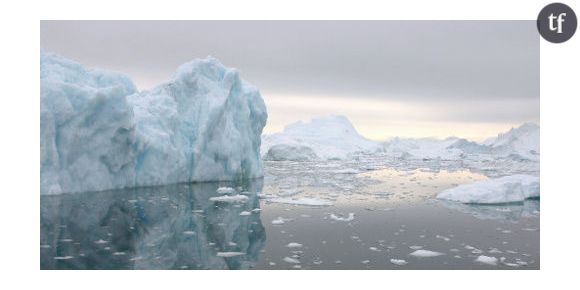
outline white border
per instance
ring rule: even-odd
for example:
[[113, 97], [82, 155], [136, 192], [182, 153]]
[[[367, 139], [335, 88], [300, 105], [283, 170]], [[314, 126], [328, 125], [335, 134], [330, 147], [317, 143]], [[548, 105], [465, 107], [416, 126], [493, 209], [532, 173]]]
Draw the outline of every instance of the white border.
[[[0, 210], [2, 225], [2, 284], [5, 289], [30, 287], [47, 289], [123, 289], [197, 288], [226, 289], [251, 288], [278, 289], [295, 289], [299, 287], [333, 289], [354, 289], [371, 287], [412, 289], [417, 287], [436, 288], [500, 289], [545, 288], [561, 285], [578, 285], [573, 278], [578, 269], [576, 248], [579, 244], [576, 210], [579, 204], [579, 191], [576, 185], [576, 166], [580, 163], [579, 156], [580, 144], [578, 136], [579, 60], [578, 56], [580, 31], [569, 41], [562, 44], [541, 43], [541, 89], [542, 163], [541, 271], [240, 271], [236, 272], [208, 271], [39, 271], [39, 197], [39, 128], [38, 71], [39, 19], [311, 19], [472, 20], [526, 20], [535, 19], [540, 9], [552, 1], [406, 1], [392, 2], [360, 0], [354, 1], [265, 1], [253, 0], [209, 1], [203, 2], [166, 0], [157, 2], [100, 0], [96, 1], [38, 1], [34, 3], [3, 3], [1, 21], [2, 51], [0, 59], [4, 89], [1, 96], [2, 162], [3, 199]], [[563, 0], [580, 15], [580, 2]]]

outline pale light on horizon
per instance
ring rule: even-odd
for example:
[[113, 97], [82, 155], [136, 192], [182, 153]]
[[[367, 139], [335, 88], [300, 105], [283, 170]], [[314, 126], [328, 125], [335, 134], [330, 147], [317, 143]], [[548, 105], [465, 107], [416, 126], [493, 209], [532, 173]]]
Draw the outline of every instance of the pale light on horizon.
[[[387, 140], [394, 137], [409, 138], [424, 138], [429, 137], [442, 139], [453, 136], [479, 142], [527, 122], [539, 124], [539, 120], [533, 118], [520, 122], [453, 121], [453, 115], [464, 115], [477, 110], [482, 104], [473, 104], [473, 108], [459, 107], [449, 107], [448, 104], [438, 105], [430, 103], [423, 103], [392, 101], [381, 99], [356, 97], [348, 98], [341, 98], [322, 96], [296, 96], [263, 94], [269, 115], [267, 124], [262, 134], [270, 134], [282, 131], [286, 125], [299, 121], [308, 121], [313, 118], [331, 115], [345, 115], [361, 135], [372, 140]], [[502, 106], [518, 106], [517, 101], [510, 101]]]

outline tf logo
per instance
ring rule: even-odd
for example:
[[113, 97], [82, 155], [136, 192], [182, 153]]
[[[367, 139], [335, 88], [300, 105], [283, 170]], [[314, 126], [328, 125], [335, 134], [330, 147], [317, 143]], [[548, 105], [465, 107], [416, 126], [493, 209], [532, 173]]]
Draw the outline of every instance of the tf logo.
[[538, 30], [541, 36], [548, 41], [554, 43], [561, 43], [566, 41], [572, 37], [576, 30], [577, 24], [577, 19], [573, 10], [568, 6], [562, 3], [553, 3], [544, 7], [540, 12], [538, 16], [537, 23]]

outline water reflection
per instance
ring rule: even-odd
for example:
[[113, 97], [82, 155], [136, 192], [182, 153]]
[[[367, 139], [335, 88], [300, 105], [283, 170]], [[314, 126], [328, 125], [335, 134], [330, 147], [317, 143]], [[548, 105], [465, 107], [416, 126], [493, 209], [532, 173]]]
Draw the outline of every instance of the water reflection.
[[437, 202], [450, 209], [469, 214], [479, 219], [486, 220], [519, 221], [521, 218], [534, 217], [540, 216], [540, 200], [532, 199], [528, 199], [521, 203], [516, 203], [500, 205], [487, 205], [465, 204], [451, 201], [437, 200]]
[[[255, 265], [266, 240], [265, 230], [260, 219], [259, 201], [256, 193], [262, 190], [262, 180], [252, 180], [243, 184], [211, 183], [119, 190], [104, 192], [60, 195], [56, 196], [41, 196], [40, 245], [41, 269], [247, 269]], [[229, 202], [209, 201], [210, 197], [222, 195], [215, 192], [219, 186], [231, 186], [249, 198], [243, 202]], [[219, 252], [236, 252], [237, 256], [227, 257], [217, 256]]]

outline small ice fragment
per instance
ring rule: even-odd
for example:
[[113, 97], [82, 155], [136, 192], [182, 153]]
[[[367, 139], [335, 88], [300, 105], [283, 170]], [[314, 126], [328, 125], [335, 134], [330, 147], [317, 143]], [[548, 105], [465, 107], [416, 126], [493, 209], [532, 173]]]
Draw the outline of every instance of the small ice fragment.
[[501, 257], [500, 260], [501, 263], [506, 266], [511, 267], [518, 267], [521, 265], [517, 263], [512, 263], [506, 262], [506, 258], [505, 257]]
[[235, 192], [235, 190], [233, 188], [229, 187], [219, 187], [216, 191], [217, 193], [222, 194], [230, 194]]
[[293, 265], [292, 269], [293, 268], [296, 269], [300, 269], [301, 267], [301, 265]]
[[53, 259], [58, 260], [66, 260], [74, 258], [71, 256], [56, 256], [58, 257], [54, 257]]
[[349, 222], [353, 220], [354, 220], [354, 213], [350, 213], [349, 212], [348, 217], [341, 217], [334, 214], [330, 214], [330, 219], [337, 221], [340, 221]]
[[393, 264], [400, 266], [406, 265], [408, 262], [406, 260], [400, 259], [390, 259], [390, 262]]
[[417, 250], [409, 254], [409, 255], [417, 257], [422, 257], [420, 258], [427, 257], [434, 257], [442, 255], [445, 255], [442, 253], [428, 250], [420, 249], [421, 250]]
[[261, 210], [261, 208], [256, 208], [252, 209], [252, 212], [260, 212]]
[[248, 197], [244, 195], [230, 195], [232, 196], [226, 195], [222, 195], [224, 196], [213, 197], [209, 198], [210, 201], [225, 202], [246, 202], [248, 199]]
[[269, 262], [270, 267], [271, 266], [275, 266], [277, 264], [274, 262]]
[[436, 235], [436, 238], [441, 239], [445, 241], [449, 241], [451, 239], [449, 238], [444, 236], [438, 235]]
[[244, 252], [218, 252], [216, 255], [219, 257], [233, 257], [242, 255], [246, 255], [245, 254]]
[[494, 266], [497, 265], [498, 259], [495, 257], [491, 257], [483, 255], [479, 255], [475, 261], [476, 262]]
[[369, 250], [374, 251], [378, 251], [376, 252], [380, 251], [378, 248], [374, 247], [369, 247]]
[[412, 245], [414, 246], [410, 246], [409, 248], [414, 250], [418, 250], [423, 248], [424, 247], [420, 246]]
[[100, 239], [94, 242], [97, 244], [105, 244], [109, 242], [102, 239]]
[[277, 225], [281, 225], [288, 221], [292, 220], [291, 219], [287, 219], [280, 217], [279, 217], [272, 221], [272, 224]]
[[195, 235], [196, 234], [195, 231], [184, 231], [183, 234], [186, 235]]
[[302, 244], [294, 242], [290, 242], [292, 243], [287, 244], [287, 247], [290, 248], [299, 248], [303, 246]]
[[251, 212], [247, 211], [243, 211], [238, 215], [243, 216], [247, 216], [251, 215]]
[[237, 246], [237, 243], [233, 242], [229, 242], [228, 245], [231, 246]]
[[370, 260], [365, 260], [361, 261], [362, 264], [366, 264], [370, 263]]
[[288, 263], [297, 264], [301, 263], [300, 262], [300, 261], [294, 258], [288, 257], [286, 257], [282, 260]]
[[127, 254], [124, 252], [114, 252], [113, 255], [116, 256], [121, 256]]

